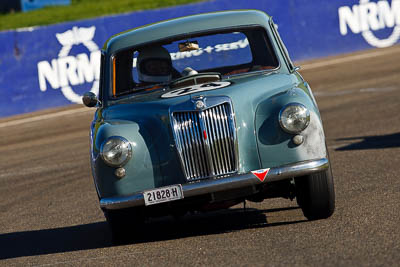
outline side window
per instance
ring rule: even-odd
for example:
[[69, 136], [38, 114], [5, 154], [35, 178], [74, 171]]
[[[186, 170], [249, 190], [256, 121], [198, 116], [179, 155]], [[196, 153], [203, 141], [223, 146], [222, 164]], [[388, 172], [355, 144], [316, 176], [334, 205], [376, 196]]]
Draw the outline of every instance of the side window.
[[278, 27], [271, 19], [270, 22], [271, 28], [281, 48], [285, 58], [291, 71], [292, 71], [295, 69], [294, 65], [291, 60], [287, 49], [282, 40], [280, 36], [278, 31]]
[[112, 93], [114, 97], [130, 92], [134, 86], [134, 82], [132, 78], [132, 73], [131, 75], [133, 61], [132, 52], [131, 50], [127, 50], [118, 53], [117, 56], [113, 57], [113, 89]]
[[100, 68], [100, 77], [99, 84], [98, 99], [102, 101], [103, 91], [103, 86], [104, 82], [103, 80], [105, 77], [104, 73], [105, 69], [105, 53], [102, 49], [101, 53]]

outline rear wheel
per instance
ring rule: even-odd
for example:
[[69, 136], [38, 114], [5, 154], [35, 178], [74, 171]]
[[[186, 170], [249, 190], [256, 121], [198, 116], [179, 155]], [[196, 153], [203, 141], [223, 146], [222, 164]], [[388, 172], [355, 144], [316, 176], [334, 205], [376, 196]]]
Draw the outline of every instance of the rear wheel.
[[104, 213], [105, 216], [111, 231], [112, 237], [112, 242], [115, 244], [128, 243], [126, 242], [132, 241], [140, 237], [139, 234], [143, 229], [144, 223], [144, 217], [136, 211], [131, 209], [126, 210], [105, 210]]
[[296, 194], [296, 198], [297, 202], [302, 210], [305, 217], [310, 220], [315, 220], [322, 219], [330, 217], [333, 213], [335, 208], [335, 195], [333, 178], [332, 173], [330, 168], [326, 171], [310, 175], [303, 177], [295, 178]]

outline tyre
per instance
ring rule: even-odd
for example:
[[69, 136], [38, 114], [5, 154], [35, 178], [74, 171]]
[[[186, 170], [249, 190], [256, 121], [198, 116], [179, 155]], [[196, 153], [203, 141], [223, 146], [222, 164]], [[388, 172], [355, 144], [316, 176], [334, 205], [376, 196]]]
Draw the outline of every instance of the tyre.
[[105, 210], [104, 213], [112, 235], [112, 240], [113, 244], [122, 244], [130, 242], [135, 240], [139, 238], [144, 226], [144, 217], [137, 212], [131, 209], [127, 210]]
[[313, 174], [307, 176], [295, 178], [296, 195], [296, 199], [298, 204], [302, 210], [304, 215], [307, 219], [312, 220], [324, 219], [330, 217], [334, 213], [335, 207], [335, 195], [333, 178], [330, 166], [327, 171], [322, 172]]

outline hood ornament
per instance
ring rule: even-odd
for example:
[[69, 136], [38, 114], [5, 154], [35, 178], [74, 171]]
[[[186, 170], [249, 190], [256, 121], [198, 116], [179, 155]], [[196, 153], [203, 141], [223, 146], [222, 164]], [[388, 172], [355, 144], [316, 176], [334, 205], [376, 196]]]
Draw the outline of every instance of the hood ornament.
[[197, 95], [199, 96], [194, 96], [193, 95], [192, 100], [196, 109], [199, 110], [206, 108], [206, 105], [204, 101], [205, 101], [205, 97], [202, 95]]
[[196, 109], [200, 110], [205, 108], [205, 104], [201, 98], [199, 101], [198, 99], [195, 103], [195, 105]]

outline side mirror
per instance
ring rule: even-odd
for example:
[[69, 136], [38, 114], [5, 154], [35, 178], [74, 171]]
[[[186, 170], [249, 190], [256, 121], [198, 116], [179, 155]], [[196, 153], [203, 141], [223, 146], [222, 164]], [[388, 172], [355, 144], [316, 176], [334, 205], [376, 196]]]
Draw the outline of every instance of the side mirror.
[[99, 102], [99, 101], [96, 95], [92, 92], [87, 92], [83, 95], [82, 100], [85, 106], [90, 107], [95, 107]]

